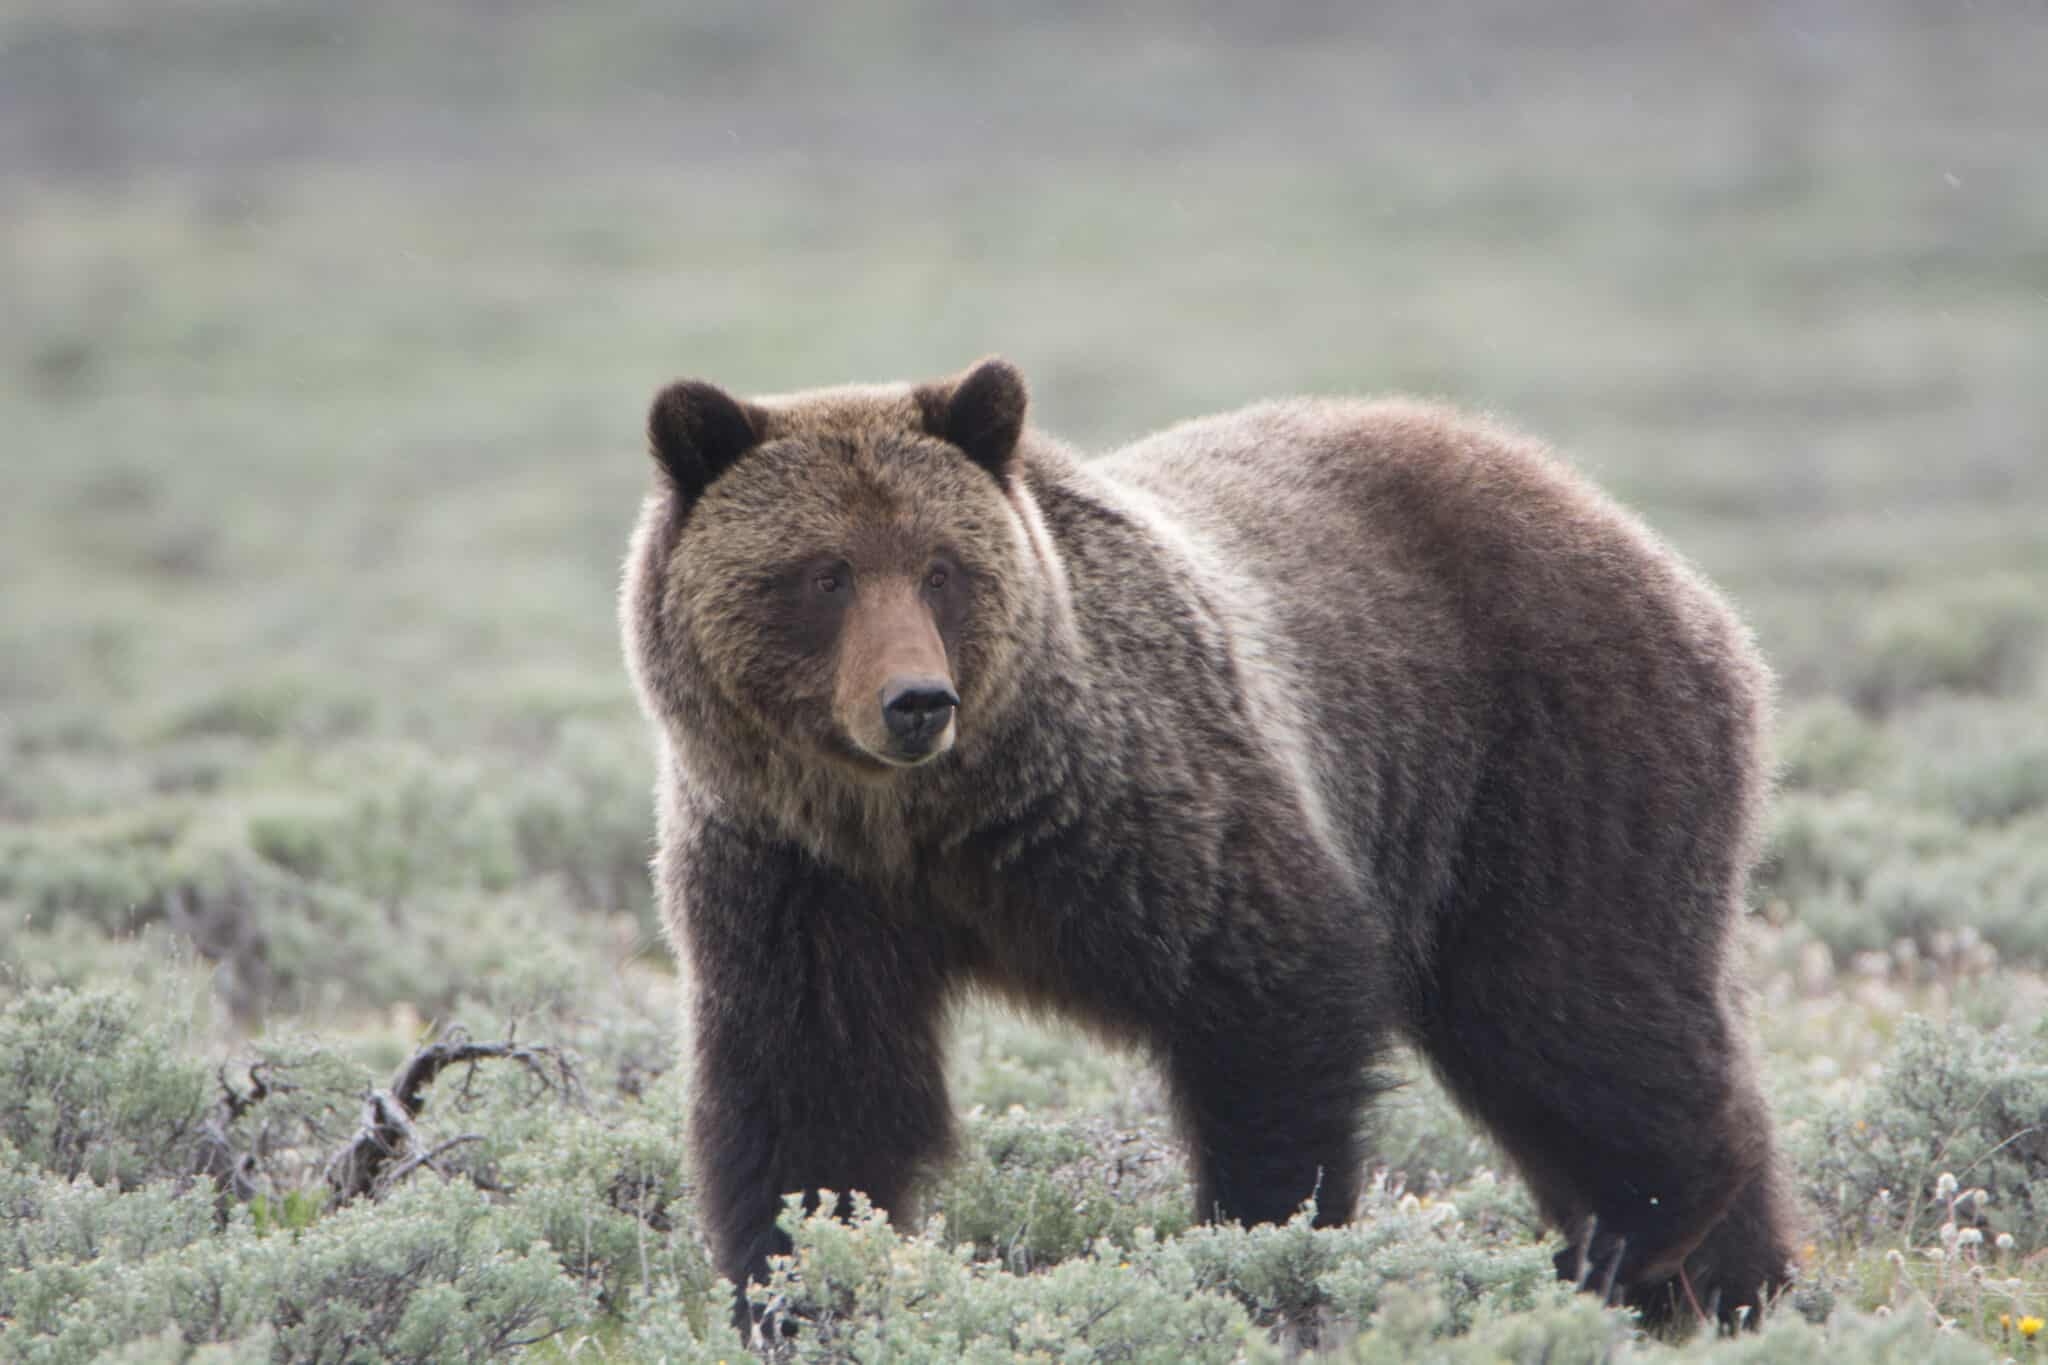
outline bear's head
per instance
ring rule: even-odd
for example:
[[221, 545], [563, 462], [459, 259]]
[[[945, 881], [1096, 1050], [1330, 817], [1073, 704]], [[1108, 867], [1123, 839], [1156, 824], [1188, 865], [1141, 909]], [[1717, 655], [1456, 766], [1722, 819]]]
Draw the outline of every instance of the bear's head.
[[629, 652], [647, 702], [697, 759], [731, 766], [750, 746], [767, 745], [804, 764], [875, 782], [946, 756], [1014, 690], [1013, 654], [1043, 616], [1053, 566], [1019, 466], [1027, 392], [1015, 368], [993, 359], [952, 380], [916, 386], [854, 387], [743, 401], [699, 380], [675, 383], [655, 398], [648, 426], [657, 473], [629, 566], [625, 610]]

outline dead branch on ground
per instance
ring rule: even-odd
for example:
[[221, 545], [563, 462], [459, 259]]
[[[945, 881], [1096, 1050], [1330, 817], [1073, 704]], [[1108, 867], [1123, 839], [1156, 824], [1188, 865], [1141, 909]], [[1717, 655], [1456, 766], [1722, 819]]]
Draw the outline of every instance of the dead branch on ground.
[[465, 1133], [435, 1144], [427, 1142], [415, 1122], [424, 1106], [426, 1090], [444, 1070], [453, 1066], [468, 1065], [465, 1087], [480, 1062], [505, 1059], [522, 1065], [545, 1089], [577, 1101], [581, 1091], [567, 1060], [552, 1047], [507, 1041], [475, 1043], [459, 1028], [442, 1037], [422, 1045], [397, 1071], [388, 1087], [367, 1092], [359, 1129], [327, 1164], [327, 1181], [339, 1204], [361, 1196], [378, 1197], [421, 1166], [439, 1171], [436, 1160], [453, 1147], [483, 1140], [480, 1134]]

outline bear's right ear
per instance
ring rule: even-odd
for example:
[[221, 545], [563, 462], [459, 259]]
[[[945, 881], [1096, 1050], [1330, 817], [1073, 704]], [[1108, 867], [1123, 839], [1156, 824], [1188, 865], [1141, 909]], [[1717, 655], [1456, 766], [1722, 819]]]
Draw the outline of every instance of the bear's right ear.
[[708, 383], [693, 380], [674, 383], [657, 395], [649, 412], [648, 428], [652, 454], [679, 497], [679, 511], [689, 509], [715, 478], [763, 438], [766, 415]]

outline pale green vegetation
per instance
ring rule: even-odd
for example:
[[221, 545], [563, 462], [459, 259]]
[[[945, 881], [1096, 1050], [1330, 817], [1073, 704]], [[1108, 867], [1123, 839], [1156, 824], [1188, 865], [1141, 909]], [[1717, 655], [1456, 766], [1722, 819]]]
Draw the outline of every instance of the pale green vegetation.
[[[0, 24], [0, 1208], [0, 1361], [731, 1360], [740, 1355], [694, 1232], [674, 1026], [680, 994], [647, 899], [651, 764], [616, 649], [611, 593], [645, 467], [638, 424], [656, 385], [687, 371], [745, 390], [942, 373], [1000, 349], [1032, 378], [1038, 420], [1090, 447], [1273, 392], [1423, 390], [1494, 411], [1562, 446], [1732, 592], [1783, 674], [1783, 781], [1751, 939], [1767, 1077], [1814, 1221], [1803, 1284], [1750, 1339], [1663, 1344], [1548, 1282], [1550, 1251], [1512, 1174], [1421, 1074], [1388, 1101], [1363, 1217], [1346, 1231], [1189, 1229], [1185, 1174], [1147, 1069], [1067, 1031], [973, 1007], [961, 1017], [953, 1086], [968, 1138], [920, 1233], [808, 1223], [778, 1305], [806, 1325], [783, 1349], [802, 1360], [1267, 1360], [1315, 1343], [1334, 1360], [1978, 1360], [2047, 1353], [2048, 1161], [2048, 163], [2048, 21], [2036, 7], [1471, 5], [1373, 22], [1319, 6], [1185, 14], [865, 5], [827, 17], [770, 6], [101, 5], [27, 0]], [[338, 1206], [326, 1170], [415, 1045], [453, 1028], [550, 1047], [550, 1066], [456, 1065], [426, 1088], [411, 1171]]]

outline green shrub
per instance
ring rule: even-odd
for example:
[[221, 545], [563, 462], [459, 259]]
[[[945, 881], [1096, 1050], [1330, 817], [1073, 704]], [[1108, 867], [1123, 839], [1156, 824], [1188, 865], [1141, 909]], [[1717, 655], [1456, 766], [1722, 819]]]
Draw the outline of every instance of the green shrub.
[[0, 901], [0, 1002], [33, 991], [54, 989], [89, 990], [114, 986], [152, 998], [177, 998], [198, 1005], [215, 999], [216, 969], [206, 963], [190, 942], [161, 924], [146, 926], [135, 934], [111, 940], [79, 922], [59, 920], [46, 930], [25, 930], [4, 901]]
[[1998, 1354], [1922, 1311], [1904, 1311], [1882, 1315], [1841, 1313], [1818, 1325], [1782, 1310], [1771, 1317], [1760, 1332], [1726, 1341], [1699, 1336], [1680, 1349], [1652, 1357], [1649, 1352], [1631, 1353], [1632, 1358], [1664, 1358], [1675, 1363], [1709, 1361], [1717, 1365], [1807, 1365], [1815, 1361], [1852, 1361], [1864, 1365], [1986, 1365], [1998, 1359]]
[[152, 822], [145, 824], [62, 835], [15, 830], [0, 833], [0, 899], [15, 901], [22, 916], [20, 928], [31, 930], [46, 929], [59, 919], [83, 919], [106, 936], [130, 932], [163, 916], [157, 893], [162, 883], [168, 831]]
[[1782, 795], [1772, 808], [1770, 833], [1757, 880], [1759, 894], [1784, 898], [1797, 907], [1802, 898], [1838, 891], [1859, 896], [1873, 871], [1896, 857], [1925, 858], [1956, 850], [1967, 842], [1967, 833], [1960, 822], [1948, 816], [1882, 802], [1861, 791], [1831, 796], [1793, 792]]
[[1879, 712], [1890, 711], [1930, 694], [1942, 692], [1995, 694], [2021, 691], [2036, 672], [2040, 642], [2048, 629], [2048, 610], [2036, 583], [2025, 579], [1995, 578], [1970, 583], [1960, 590], [1911, 594], [1887, 602], [1871, 615], [1843, 682], [1843, 690], [1859, 705]]
[[620, 1344], [626, 1348], [625, 1358], [646, 1365], [739, 1365], [752, 1355], [729, 1319], [732, 1287], [721, 1279], [715, 1282], [708, 1300], [692, 1285], [657, 1284], [635, 1300], [624, 1320]]
[[278, 1356], [274, 1334], [265, 1326], [258, 1327], [232, 1341], [193, 1345], [187, 1343], [183, 1330], [174, 1326], [153, 1337], [140, 1338], [110, 1351], [100, 1358], [104, 1365], [272, 1365]]
[[649, 868], [654, 834], [649, 788], [651, 782], [644, 740], [636, 729], [623, 733], [572, 723], [556, 737], [545, 761], [524, 773], [507, 794], [507, 808], [514, 844], [527, 875], [557, 878], [575, 905], [586, 910], [628, 910], [648, 932], [655, 928]]
[[1897, 801], [1953, 815], [1970, 825], [1991, 825], [2048, 806], [2048, 711], [2039, 699], [2018, 703], [1959, 697], [1919, 707], [1900, 716], [1892, 727], [1900, 752], [1909, 759], [1894, 765], [1880, 787]]
[[132, 1256], [111, 1248], [93, 1259], [47, 1260], [7, 1276], [4, 1292], [23, 1361], [83, 1362], [172, 1331], [191, 1345], [241, 1342], [267, 1332], [276, 1357], [296, 1362], [449, 1361], [498, 1357], [588, 1319], [587, 1304], [545, 1245], [466, 1183], [433, 1180], [405, 1185], [384, 1201], [347, 1207], [300, 1232], [259, 1235], [250, 1219], [237, 1215], [217, 1235]]
[[[696, 1331], [724, 1312], [687, 1203], [673, 1110], [631, 1112], [603, 1121], [555, 1105], [521, 1133], [492, 1135], [499, 1151], [474, 1174], [493, 1183], [495, 1196], [476, 1188], [454, 1163], [444, 1163], [445, 1178], [423, 1170], [385, 1196], [325, 1212], [298, 1192], [231, 1209], [225, 1221], [210, 1182], [160, 1181], [128, 1190], [63, 1178], [0, 1143], [0, 1315], [13, 1359], [60, 1362], [96, 1360], [124, 1348], [140, 1359], [159, 1358], [167, 1331], [190, 1344], [271, 1342], [277, 1358], [299, 1361], [460, 1360], [498, 1358], [564, 1330], [589, 1330], [608, 1311], [624, 1311], [649, 1291], [692, 1306]], [[497, 1102], [455, 1103], [459, 1077], [449, 1076], [449, 1118], [486, 1127]], [[250, 1106], [243, 1121], [301, 1094], [280, 1071], [271, 1071], [277, 1093]], [[283, 1106], [271, 1118], [281, 1140], [293, 1119]]]
[[[1935, 950], [1944, 937], [1973, 936], [2008, 961], [2048, 961], [2048, 863], [2039, 852], [2048, 836], [2048, 818], [2038, 815], [2001, 827], [1958, 834], [1953, 844], [1944, 833], [1917, 843], [1910, 837], [1889, 852], [1874, 843], [1858, 846], [1860, 831], [1825, 849], [1798, 845], [1811, 830], [1793, 836], [1782, 849], [1815, 877], [1820, 865], [1839, 869], [1836, 880], [1806, 890], [1790, 903], [1795, 917], [1841, 958], [1861, 951], [1888, 950], [1900, 939], [1911, 939], [1923, 954]], [[1881, 821], [1866, 827], [1873, 835], [1884, 826]]]
[[338, 689], [331, 680], [277, 675], [254, 680], [239, 680], [199, 698], [183, 703], [161, 729], [166, 740], [225, 736], [257, 742], [271, 741], [286, 737], [328, 742], [359, 732], [374, 719], [376, 707], [371, 697]]
[[[1451, 1365], [1577, 1365], [1600, 1365], [1627, 1356], [1632, 1330], [1628, 1315], [1600, 1307], [1592, 1298], [1556, 1284], [1541, 1290], [1536, 1306], [1512, 1311], [1488, 1304], [1475, 1313], [1466, 1335], [1453, 1335], [1456, 1328], [1441, 1296], [1426, 1286], [1403, 1286], [1392, 1288], [1368, 1327], [1342, 1348], [1318, 1356], [1363, 1365], [1403, 1365], [1419, 1359]], [[1293, 1357], [1274, 1343], [1254, 1342], [1248, 1360], [1278, 1364]]]
[[1546, 1240], [1503, 1245], [1468, 1231], [1455, 1204], [1437, 1204], [1429, 1207], [1401, 1206], [1365, 1223], [1349, 1237], [1339, 1238], [1344, 1250], [1338, 1264], [1319, 1283], [1338, 1317], [1363, 1323], [1380, 1311], [1384, 1298], [1393, 1287], [1420, 1284], [1430, 1285], [1442, 1315], [1442, 1334], [1464, 1332], [1482, 1310], [1496, 1312], [1531, 1308], [1550, 1291], [1556, 1280], [1551, 1247]]
[[503, 772], [454, 766], [406, 748], [376, 757], [374, 782], [365, 783], [359, 768], [348, 772], [339, 796], [272, 798], [249, 816], [247, 843], [259, 856], [308, 880], [342, 886], [390, 907], [431, 889], [502, 890], [528, 878], [553, 878], [580, 908], [633, 911], [652, 928], [648, 867], [653, 833], [644, 752], [636, 732], [630, 745], [608, 731], [570, 724], [552, 739], [548, 751]]
[[1464, 1332], [1482, 1305], [1528, 1307], [1556, 1279], [1548, 1243], [1497, 1239], [1450, 1201], [1423, 1203], [1413, 1195], [1397, 1196], [1384, 1187], [1369, 1195], [1364, 1217], [1337, 1229], [1314, 1230], [1305, 1212], [1283, 1227], [1247, 1229], [1230, 1225], [1198, 1228], [1180, 1239], [1177, 1253], [1193, 1265], [1199, 1285], [1227, 1290], [1262, 1323], [1363, 1325], [1379, 1312], [1385, 1295], [1404, 1286], [1425, 1286], [1434, 1297], [1444, 1335]]
[[1975, 834], [1961, 851], [1922, 860], [1895, 858], [1875, 868], [1864, 888], [1860, 909], [1879, 937], [1913, 937], [1924, 949], [1941, 930], [1972, 929], [2007, 959], [2048, 962], [2048, 860], [2041, 857], [2048, 837], [2048, 818], [2038, 818], [2016, 826]]
[[659, 1285], [703, 1303], [712, 1295], [716, 1279], [702, 1246], [686, 1179], [685, 1123], [676, 1085], [659, 1085], [644, 1102], [609, 1107], [600, 1115], [566, 1102], [517, 1101], [516, 1068], [494, 1067], [500, 1094], [458, 1121], [491, 1134], [475, 1153], [491, 1184], [514, 1191], [519, 1218], [552, 1248], [565, 1270], [579, 1280], [605, 1308], [621, 1308], [639, 1293]]
[[127, 1188], [165, 1177], [186, 1177], [194, 1168], [198, 1135], [210, 1084], [203, 1069], [176, 1051], [174, 1039], [137, 1021], [138, 1006], [131, 998], [107, 992], [78, 993], [55, 988], [23, 995], [0, 1012], [0, 1136], [24, 1161], [69, 1180], [81, 1176]]
[[1128, 1248], [1141, 1227], [1171, 1235], [1191, 1223], [1192, 1197], [1182, 1160], [1156, 1125], [1133, 1132], [1118, 1131], [1103, 1123], [1053, 1123], [1019, 1114], [969, 1122], [960, 1158], [950, 1169], [938, 1195], [946, 1242], [1021, 1271], [1071, 1258], [1102, 1239]]
[[[314, 879], [207, 831], [189, 836], [146, 868], [147, 898], [135, 920], [165, 927], [188, 941], [215, 967], [214, 990], [239, 1018], [251, 1026], [275, 1010], [324, 1013], [404, 1002], [424, 1011], [447, 1012], [484, 985], [499, 993], [558, 999], [581, 993], [602, 971], [612, 926], [590, 916], [562, 916], [542, 883], [515, 889], [415, 885], [397, 900], [383, 900], [351, 885]], [[76, 932], [70, 925], [30, 934], [38, 942]]]
[[260, 1324], [265, 1291], [249, 1260], [247, 1223], [231, 1223], [223, 1235], [211, 1186], [159, 1182], [127, 1191], [35, 1170], [12, 1154], [0, 1152], [0, 1225], [12, 1246], [0, 1277], [0, 1317], [10, 1320], [7, 1340], [20, 1361], [63, 1363], [99, 1360], [115, 1348], [176, 1331], [180, 1340], [195, 1343], [234, 1341]]
[[275, 1256], [269, 1279], [272, 1320], [281, 1354], [309, 1365], [362, 1359], [433, 1360], [488, 1359], [541, 1340], [587, 1317], [588, 1309], [575, 1285], [563, 1274], [552, 1250], [510, 1214], [495, 1212], [487, 1196], [462, 1181], [410, 1181], [382, 1201], [351, 1205], [330, 1216]]
[[1126, 1050], [1110, 1047], [1068, 1023], [1025, 1015], [998, 1004], [979, 1001], [963, 1011], [954, 1031], [948, 1079], [956, 1102], [964, 1109], [998, 1115], [1020, 1106], [1031, 1111], [1052, 1108], [1081, 1110], [1132, 1126], [1158, 1115], [1164, 1107], [1156, 1073], [1145, 1058]]
[[[128, 1188], [58, 1175], [28, 1160], [10, 1144], [0, 1144], [0, 1272], [27, 1272], [47, 1263], [87, 1263], [105, 1257], [125, 1264], [189, 1246], [215, 1233], [218, 1213], [210, 1187], [183, 1180], [161, 1180]], [[10, 1301], [17, 1281], [0, 1274], [0, 1315], [20, 1318], [21, 1310]]]
[[1831, 795], [1788, 793], [1777, 802], [1766, 858], [1757, 878], [1760, 894], [1784, 901], [1793, 915], [1839, 956], [1888, 948], [1901, 937], [1911, 939], [1925, 952], [1940, 934], [1969, 929], [2007, 959], [2048, 961], [2048, 860], [2039, 855], [2048, 834], [2048, 812], [2032, 811], [2001, 823], [1970, 828], [1948, 813], [1888, 803], [1862, 792]]
[[1838, 792], [1859, 786], [1883, 765], [1888, 755], [1885, 734], [1872, 721], [1837, 697], [1826, 696], [1789, 708], [1777, 727], [1777, 742], [1782, 782], [1787, 789], [1798, 791]]
[[335, 801], [300, 801], [271, 804], [250, 816], [247, 837], [251, 850], [302, 879], [345, 887], [394, 912], [425, 891], [458, 886], [501, 890], [515, 882], [521, 864], [499, 791], [474, 776], [399, 760], [396, 771], [383, 771], [377, 784]]
[[1249, 1328], [1242, 1308], [1224, 1294], [1203, 1290], [1174, 1244], [1143, 1240], [1128, 1253], [1105, 1244], [1039, 1274], [1018, 1276], [927, 1238], [899, 1239], [882, 1215], [857, 1196], [855, 1214], [848, 1224], [803, 1212], [793, 1197], [782, 1221], [794, 1240], [794, 1252], [754, 1294], [776, 1322], [791, 1322], [798, 1329], [782, 1351], [796, 1361], [961, 1362], [992, 1364], [1020, 1359], [1117, 1360], [1166, 1364], [1236, 1360]]
[[[2025, 1251], [2048, 1245], [2048, 1024], [2025, 1036], [2004, 1029], [1987, 1034], [1960, 1024], [1943, 1027], [1912, 1017], [1902, 1025], [1898, 1041], [1868, 1094], [1806, 1126], [1798, 1152], [1809, 1196], [1833, 1238], [1842, 1243], [1895, 1240], [1917, 1249], [1946, 1221], [1961, 1220], [1989, 1237], [2010, 1232]], [[1960, 1198], [1970, 1190], [1982, 1190], [1981, 1197]]]
[[[1305, 1215], [1280, 1228], [1201, 1227], [1167, 1239], [1137, 1228], [1126, 1245], [1104, 1238], [1049, 1268], [1026, 1275], [927, 1238], [901, 1238], [859, 1198], [850, 1225], [803, 1214], [793, 1199], [783, 1219], [796, 1251], [755, 1294], [760, 1305], [799, 1329], [786, 1351], [797, 1360], [1223, 1360], [1280, 1358], [1262, 1349], [1266, 1341], [1333, 1344], [1390, 1315], [1410, 1326], [1382, 1338], [1410, 1350], [1457, 1337], [1476, 1326], [1539, 1306], [1559, 1310], [1560, 1322], [1518, 1332], [1533, 1341], [1581, 1337], [1610, 1344], [1626, 1332], [1625, 1320], [1587, 1303], [1580, 1310], [1556, 1284], [1546, 1245], [1497, 1243], [1445, 1203], [1429, 1204], [1381, 1190], [1360, 1222], [1344, 1228], [1316, 1230]], [[1401, 1316], [1410, 1288], [1425, 1292], [1429, 1306], [1426, 1322]]]
[[1487, 1133], [1465, 1118], [1436, 1077], [1419, 1057], [1408, 1057], [1401, 1067], [1399, 1084], [1379, 1100], [1372, 1111], [1371, 1159], [1397, 1175], [1404, 1189], [1427, 1195], [1467, 1181], [1483, 1170], [1501, 1166], [1501, 1157]]

